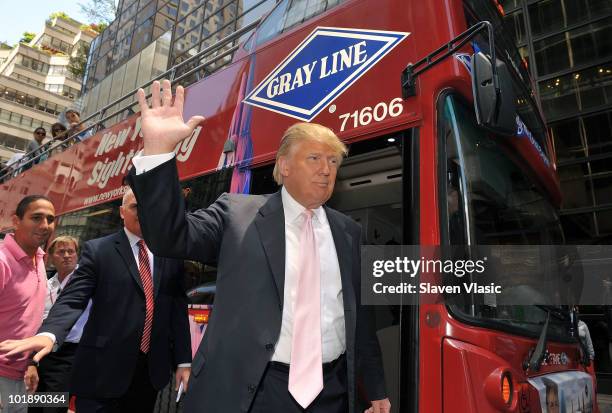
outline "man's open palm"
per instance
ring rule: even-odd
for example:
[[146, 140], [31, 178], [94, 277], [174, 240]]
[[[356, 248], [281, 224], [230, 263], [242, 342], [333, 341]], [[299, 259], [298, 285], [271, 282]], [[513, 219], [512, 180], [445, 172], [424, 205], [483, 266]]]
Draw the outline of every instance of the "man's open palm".
[[201, 116], [193, 116], [185, 123], [183, 119], [184, 90], [182, 86], [178, 86], [173, 100], [171, 85], [168, 80], [163, 80], [160, 87], [160, 82], [156, 81], [152, 84], [151, 106], [147, 103], [144, 89], [138, 89], [137, 96], [141, 112], [141, 129], [144, 139], [144, 155], [153, 155], [172, 152], [178, 143], [190, 135], [199, 123], [205, 119]]

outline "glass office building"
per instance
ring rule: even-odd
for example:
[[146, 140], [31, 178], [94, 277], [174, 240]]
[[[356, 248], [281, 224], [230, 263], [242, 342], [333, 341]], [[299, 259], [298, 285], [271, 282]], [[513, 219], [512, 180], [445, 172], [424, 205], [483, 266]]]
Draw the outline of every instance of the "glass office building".
[[520, 53], [529, 65], [547, 122], [550, 128], [558, 161], [558, 169], [563, 192], [562, 220], [568, 243], [587, 243], [598, 242], [610, 244], [612, 232], [612, 0], [507, 0], [502, 2], [508, 29], [514, 33]]
[[[173, 66], [185, 60], [237, 30], [255, 21], [271, 10], [276, 0], [119, 0], [117, 17], [92, 45], [84, 85], [85, 94], [83, 102], [85, 116], [93, 113]], [[231, 61], [231, 53], [204, 71], [186, 79], [184, 85], [198, 80], [201, 76], [216, 70]], [[108, 114], [121, 107], [108, 108]], [[126, 106], [130, 101], [126, 101], [120, 107]], [[183, 72], [191, 69], [185, 66]], [[227, 49], [233, 45], [228, 43]], [[216, 53], [222, 53], [225, 48]]]

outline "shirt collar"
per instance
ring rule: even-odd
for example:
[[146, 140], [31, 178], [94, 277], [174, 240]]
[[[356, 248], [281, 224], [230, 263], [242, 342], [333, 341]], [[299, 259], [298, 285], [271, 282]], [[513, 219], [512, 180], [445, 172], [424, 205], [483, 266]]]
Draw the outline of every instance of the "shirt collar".
[[49, 281], [55, 280], [53, 282], [53, 283], [58, 285], [63, 289], [69, 281], [72, 276], [78, 267], [78, 263], [77, 265], [73, 271], [67, 275], [61, 283], [60, 283], [59, 279], [59, 275], [57, 271], [53, 276]]
[[[285, 218], [285, 223], [294, 223], [302, 214], [307, 209], [303, 206], [291, 196], [283, 185], [281, 192], [283, 206]], [[325, 212], [322, 206], [312, 210], [315, 218], [321, 223], [326, 223], [326, 217]]]
[[[7, 234], [4, 240], [4, 243], [7, 249], [15, 259], [16, 261], [20, 261], [26, 259], [30, 259], [23, 249], [17, 243], [14, 238], [14, 234], [13, 233]], [[37, 260], [42, 259], [45, 255], [45, 253], [39, 246], [36, 252], [36, 256]]]
[[138, 241], [139, 241], [143, 238], [141, 238], [131, 232], [126, 228], [125, 227], [123, 228], [127, 237], [131, 248], [133, 249], [138, 246], [137, 245]]

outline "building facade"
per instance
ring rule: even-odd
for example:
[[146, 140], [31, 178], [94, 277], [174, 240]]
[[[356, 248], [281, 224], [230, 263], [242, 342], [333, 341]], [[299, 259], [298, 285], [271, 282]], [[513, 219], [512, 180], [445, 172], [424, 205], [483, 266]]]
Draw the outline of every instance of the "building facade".
[[45, 128], [50, 137], [50, 125], [57, 121], [59, 115], [68, 108], [74, 107], [81, 90], [81, 79], [71, 73], [68, 69], [70, 58], [75, 56], [90, 44], [97, 34], [77, 21], [60, 17], [56, 17], [46, 22], [43, 30], [28, 43], [20, 43], [13, 48], [0, 47], [0, 161], [7, 161], [14, 153], [25, 151], [29, 141], [33, 139], [33, 130], [40, 126]]
[[519, 51], [528, 64], [536, 85], [535, 89], [542, 103], [542, 108], [553, 139], [563, 196], [561, 219], [568, 242], [576, 244], [598, 242], [609, 244], [612, 233], [612, 2], [608, 0], [508, 0], [499, 2], [503, 5], [508, 30], [514, 33]]

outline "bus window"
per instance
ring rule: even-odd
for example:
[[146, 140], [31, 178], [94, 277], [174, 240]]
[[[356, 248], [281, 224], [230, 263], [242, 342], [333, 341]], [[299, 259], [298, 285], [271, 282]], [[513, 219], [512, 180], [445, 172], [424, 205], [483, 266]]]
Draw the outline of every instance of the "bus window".
[[[445, 244], [466, 245], [551, 245], [564, 243], [559, 220], [554, 208], [525, 171], [512, 160], [510, 152], [499, 141], [477, 126], [473, 114], [462, 101], [448, 94], [440, 103], [440, 123], [439, 127], [441, 163], [445, 168], [441, 191], [442, 204], [447, 208], [441, 208], [442, 237]], [[449, 308], [452, 313], [467, 322], [472, 321], [485, 322], [493, 328], [535, 336], [539, 334], [547, 315], [546, 311], [536, 306], [496, 306], [494, 297], [480, 296], [461, 297], [462, 301], [452, 301]], [[551, 318], [549, 334], [559, 339], [568, 339], [567, 325], [556, 318]], [[511, 294], [523, 287], [518, 275], [511, 280], [517, 285], [504, 286], [504, 294]], [[534, 302], [540, 302], [539, 292], [521, 290], [521, 294], [534, 294]]]
[[122, 224], [119, 212], [119, 208], [121, 204], [121, 199], [107, 203], [93, 206], [89, 208], [65, 214], [61, 216], [55, 230], [55, 235], [69, 235], [79, 239], [81, 243], [96, 238], [102, 237], [116, 232], [122, 228]]
[[257, 195], [268, 194], [276, 192], [281, 189], [276, 183], [273, 177], [274, 164], [257, 168], [252, 170], [251, 183], [250, 194]]
[[256, 44], [258, 46], [276, 37], [281, 33], [318, 15], [340, 3], [342, 0], [282, 0], [271, 13], [267, 16], [258, 29]]
[[[205, 175], [181, 183], [185, 200], [185, 207], [188, 212], [191, 212], [201, 208], [205, 208], [212, 204], [221, 194], [228, 191], [231, 183], [232, 169], [225, 169], [213, 174]], [[185, 261], [185, 274], [184, 283], [187, 290], [187, 294], [192, 304], [212, 304], [214, 300], [216, 277], [216, 263], [202, 263], [194, 261]]]

